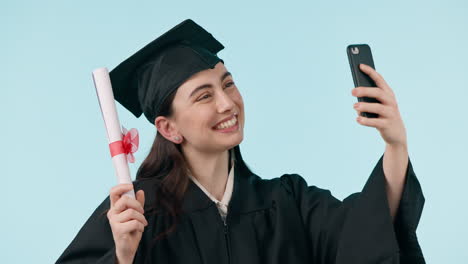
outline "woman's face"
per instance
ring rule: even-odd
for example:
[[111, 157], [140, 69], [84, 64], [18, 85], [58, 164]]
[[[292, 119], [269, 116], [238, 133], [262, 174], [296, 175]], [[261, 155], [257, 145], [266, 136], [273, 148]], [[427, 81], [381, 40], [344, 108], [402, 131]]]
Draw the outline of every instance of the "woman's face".
[[196, 74], [182, 84], [178, 89], [172, 104], [173, 110], [172, 122], [179, 134], [183, 137], [182, 146], [185, 151], [188, 148], [201, 152], [220, 152], [231, 148], [239, 144], [243, 139], [244, 115], [244, 108], [242, 96], [237, 88], [232, 76], [227, 70], [222, 62], [218, 62], [214, 69], [207, 69]]

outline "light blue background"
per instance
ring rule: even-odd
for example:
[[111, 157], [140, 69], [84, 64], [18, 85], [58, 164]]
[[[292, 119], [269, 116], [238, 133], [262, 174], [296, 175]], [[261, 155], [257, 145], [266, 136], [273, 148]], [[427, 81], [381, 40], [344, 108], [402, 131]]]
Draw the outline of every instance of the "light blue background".
[[[244, 98], [246, 115], [245, 137], [241, 147], [246, 160], [256, 173], [265, 178], [277, 177], [285, 173], [300, 173], [312, 185], [331, 190], [339, 200], [360, 190], [384, 150], [384, 143], [376, 129], [359, 125], [352, 105], [357, 99], [350, 94], [353, 84], [345, 50], [347, 44], [368, 43], [372, 48], [376, 67], [395, 91], [407, 132], [410, 157], [425, 194], [426, 202], [418, 230], [419, 239], [428, 263], [462, 263], [468, 259], [466, 222], [468, 218], [466, 193], [468, 133], [467, 112], [468, 84], [468, 1], [429, 1], [306, 1], [302, 2], [216, 1], [163, 1], [67, 1], [11, 1], [0, 4], [1, 139], [3, 148], [0, 155], [2, 187], [1, 195], [0, 258], [2, 263], [52, 263], [57, 259], [98, 204], [104, 199], [115, 182], [114, 170], [109, 157], [104, 127], [91, 77], [92, 69], [105, 66], [110, 69], [161, 34], [186, 18], [191, 18], [204, 27], [227, 47], [219, 54], [233, 74]], [[118, 104], [121, 122], [128, 128], [138, 128], [141, 138], [140, 149], [136, 155], [137, 163], [130, 166], [133, 175], [149, 150], [156, 130], [143, 118], [137, 119]]]

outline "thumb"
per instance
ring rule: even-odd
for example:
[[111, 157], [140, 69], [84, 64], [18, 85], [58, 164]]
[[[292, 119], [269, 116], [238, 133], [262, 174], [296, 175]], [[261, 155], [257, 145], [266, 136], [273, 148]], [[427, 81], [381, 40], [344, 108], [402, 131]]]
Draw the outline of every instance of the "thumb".
[[145, 200], [144, 190], [143, 192], [143, 190], [139, 190], [138, 192], [137, 190], [136, 197], [137, 200], [141, 205], [144, 209]]

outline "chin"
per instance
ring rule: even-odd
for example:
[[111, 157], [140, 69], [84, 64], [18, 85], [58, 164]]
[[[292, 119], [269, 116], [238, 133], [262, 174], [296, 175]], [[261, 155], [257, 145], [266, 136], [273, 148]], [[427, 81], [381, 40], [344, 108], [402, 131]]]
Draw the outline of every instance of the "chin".
[[214, 148], [220, 150], [218, 151], [223, 151], [228, 150], [240, 144], [243, 140], [243, 134], [242, 132], [238, 135], [237, 135], [234, 137], [227, 139], [222, 140], [222, 142], [220, 141], [213, 143], [217, 146], [213, 146]]
[[240, 144], [243, 140], [243, 134], [241, 134], [239, 139], [234, 142], [236, 143], [231, 144], [231, 145], [228, 149], [232, 148]]

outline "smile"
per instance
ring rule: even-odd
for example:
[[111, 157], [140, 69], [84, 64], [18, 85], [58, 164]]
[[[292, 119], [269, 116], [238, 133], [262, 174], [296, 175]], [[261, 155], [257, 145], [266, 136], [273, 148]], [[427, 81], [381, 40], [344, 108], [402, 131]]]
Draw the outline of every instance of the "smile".
[[230, 128], [236, 125], [237, 123], [237, 117], [235, 114], [231, 119], [221, 123], [214, 128], [217, 130], [218, 130]]

